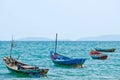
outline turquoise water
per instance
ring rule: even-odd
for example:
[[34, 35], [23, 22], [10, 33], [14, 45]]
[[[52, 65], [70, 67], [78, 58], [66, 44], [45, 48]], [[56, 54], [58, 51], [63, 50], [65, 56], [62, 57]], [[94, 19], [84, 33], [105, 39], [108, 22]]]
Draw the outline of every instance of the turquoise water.
[[[69, 41], [63, 42], [65, 41], [58, 42], [58, 48], [57, 52], [61, 54], [65, 55], [69, 57], [76, 58], [87, 58], [86, 62], [84, 63], [84, 67], [82, 68], [74, 68], [59, 66], [55, 66], [50, 59], [49, 52], [52, 50], [54, 50], [54, 42], [37, 41], [33, 42], [27, 42], [23, 41], [25, 42], [15, 42], [16, 46], [13, 50], [13, 52], [12, 56], [17, 59], [18, 55], [22, 55], [21, 56], [19, 60], [25, 63], [38, 66], [42, 68], [49, 68], [49, 71], [46, 78], [41, 77], [40, 79], [43, 80], [64, 80], [62, 79], [69, 80], [120, 80], [120, 42], [114, 41], [111, 42], [107, 41], [98, 42], [100, 41], [94, 42], [96, 41], [90, 41], [70, 42]], [[39, 79], [39, 78], [22, 75], [9, 72], [5, 66], [2, 59], [3, 59], [4, 56], [9, 56], [10, 44], [10, 42], [5, 41], [1, 41], [0, 44], [0, 79], [6, 79], [10, 80], [15, 79]], [[89, 55], [90, 50], [96, 48], [94, 47], [112, 48], [116, 48], [116, 51], [112, 53], [105, 53], [108, 54], [108, 59], [106, 60], [93, 60]]]

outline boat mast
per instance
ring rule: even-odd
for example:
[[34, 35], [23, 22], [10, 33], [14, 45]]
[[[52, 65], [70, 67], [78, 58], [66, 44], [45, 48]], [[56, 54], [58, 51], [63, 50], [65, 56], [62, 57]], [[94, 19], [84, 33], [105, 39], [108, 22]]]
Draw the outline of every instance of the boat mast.
[[11, 44], [10, 53], [10, 58], [13, 58], [11, 57], [12, 53], [13, 43], [13, 35], [12, 38]]
[[56, 32], [56, 36], [55, 45], [55, 54], [57, 50], [57, 34]]

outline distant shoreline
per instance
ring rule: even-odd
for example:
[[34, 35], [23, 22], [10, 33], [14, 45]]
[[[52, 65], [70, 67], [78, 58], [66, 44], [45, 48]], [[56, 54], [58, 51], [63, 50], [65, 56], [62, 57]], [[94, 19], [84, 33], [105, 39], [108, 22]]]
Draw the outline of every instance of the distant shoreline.
[[[86, 37], [75, 39], [71, 40], [73, 39], [64, 39], [58, 38], [58, 41], [120, 41], [120, 35], [101, 35], [103, 36], [90, 37]], [[53, 41], [56, 39], [52, 38], [52, 39], [44, 37], [25, 37], [27, 38], [23, 38], [17, 39], [16, 38], [13, 40], [18, 41]], [[11, 39], [6, 40], [8, 39], [5, 40], [3, 39], [4, 40], [1, 39], [0, 41], [11, 41]]]

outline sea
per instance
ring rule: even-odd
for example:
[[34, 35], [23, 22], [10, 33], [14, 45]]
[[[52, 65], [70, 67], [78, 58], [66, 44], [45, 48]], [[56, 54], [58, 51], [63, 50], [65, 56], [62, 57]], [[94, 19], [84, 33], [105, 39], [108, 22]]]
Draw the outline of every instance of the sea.
[[[15, 46], [13, 49], [12, 54], [12, 58], [13, 56], [16, 60], [20, 55], [19, 61], [35, 66], [37, 66], [41, 68], [48, 68], [49, 70], [47, 74], [47, 77], [27, 76], [25, 75], [13, 73], [8, 70], [4, 64], [3, 59], [4, 56], [9, 56], [10, 54], [11, 41], [0, 41], [0, 80], [120, 80], [120, 41], [58, 41], [57, 47], [57, 51], [58, 53], [71, 58], [86, 58], [86, 60], [84, 64], [83, 63], [83, 68], [69, 67], [55, 65], [51, 60], [50, 57], [50, 51], [54, 51], [55, 49], [55, 45], [54, 41], [16, 41], [14, 42]], [[114, 52], [101, 52], [108, 55], [108, 59], [106, 60], [96, 60], [91, 58], [90, 55], [90, 51], [93, 50], [95, 49], [93, 48], [114, 48], [117, 50]]]

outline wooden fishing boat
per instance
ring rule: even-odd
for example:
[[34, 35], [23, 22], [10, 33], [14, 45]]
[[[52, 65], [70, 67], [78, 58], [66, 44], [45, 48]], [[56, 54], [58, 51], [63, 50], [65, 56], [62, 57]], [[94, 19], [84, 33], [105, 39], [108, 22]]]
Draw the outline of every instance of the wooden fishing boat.
[[64, 56], [57, 53], [57, 33], [56, 35], [55, 48], [55, 52], [51, 51], [50, 54], [51, 60], [52, 60], [54, 64], [68, 66], [79, 67], [83, 67], [82, 66], [84, 63], [86, 59], [84, 58], [75, 59]]
[[39, 69], [39, 67], [33, 66], [31, 66], [27, 64], [22, 63], [16, 60], [11, 57], [12, 58], [8, 57], [4, 57], [3, 60], [5, 64], [8, 69], [9, 70], [13, 72], [27, 74], [34, 74], [32, 75], [36, 74], [40, 74], [42, 76], [46, 76], [47, 73], [49, 69]]
[[105, 52], [115, 52], [116, 49], [115, 48], [105, 49], [99, 48], [95, 48], [96, 51]]
[[25, 64], [21, 62], [20, 62], [16, 59], [15, 59], [11, 56], [12, 52], [12, 47], [14, 47], [13, 40], [12, 38], [12, 40], [10, 52], [10, 56], [6, 57], [3, 58], [3, 60], [5, 64], [9, 71], [10, 70], [12, 72], [14, 72], [22, 74], [26, 74], [30, 75], [28, 74], [33, 75], [39, 75], [40, 77], [43, 76], [48, 76], [46, 75], [49, 69], [40, 69], [39, 67], [35, 66], [31, 66], [27, 64]]
[[92, 58], [92, 59], [96, 59], [105, 60], [108, 58], [108, 55], [101, 53], [100, 52], [91, 50], [90, 55]]
[[51, 59], [52, 60], [54, 64], [61, 65], [69, 66], [78, 67], [82, 67], [82, 66], [84, 63], [86, 59], [85, 58], [75, 59], [64, 56], [57, 53], [55, 53], [51, 51], [50, 53]]

